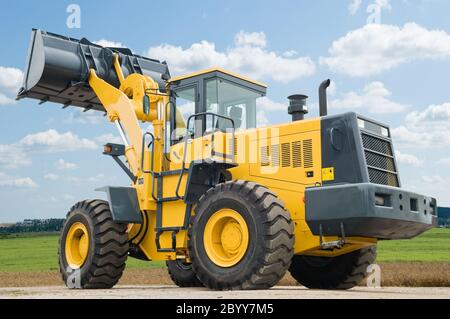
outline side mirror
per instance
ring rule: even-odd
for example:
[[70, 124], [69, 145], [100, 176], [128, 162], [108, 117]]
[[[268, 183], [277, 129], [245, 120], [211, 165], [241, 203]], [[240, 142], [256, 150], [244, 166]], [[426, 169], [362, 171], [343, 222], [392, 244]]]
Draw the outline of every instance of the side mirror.
[[150, 111], [150, 99], [148, 95], [144, 95], [143, 102], [143, 112], [145, 115], [149, 115]]

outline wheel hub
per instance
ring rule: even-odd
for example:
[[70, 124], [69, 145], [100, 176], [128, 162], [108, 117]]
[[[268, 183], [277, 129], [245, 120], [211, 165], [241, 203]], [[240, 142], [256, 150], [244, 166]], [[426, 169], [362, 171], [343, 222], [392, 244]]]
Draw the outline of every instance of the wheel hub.
[[249, 233], [247, 225], [241, 214], [231, 209], [222, 209], [213, 214], [207, 222], [204, 233], [204, 243], [206, 252], [211, 261], [221, 267], [231, 267], [237, 264], [244, 256], [249, 244]]
[[85, 225], [80, 222], [75, 222], [70, 228], [68, 232], [66, 237], [65, 250], [66, 259], [69, 266], [73, 269], [78, 269], [82, 267], [87, 258], [89, 247], [89, 238], [88, 231]]

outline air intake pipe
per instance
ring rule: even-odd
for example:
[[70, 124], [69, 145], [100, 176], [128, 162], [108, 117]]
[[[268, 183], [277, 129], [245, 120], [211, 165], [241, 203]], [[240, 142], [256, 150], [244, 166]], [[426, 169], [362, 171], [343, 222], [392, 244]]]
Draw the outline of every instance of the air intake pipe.
[[328, 114], [327, 107], [327, 89], [330, 85], [332, 80], [328, 79], [324, 81], [323, 81], [319, 87], [319, 103], [320, 117], [325, 116]]
[[292, 121], [299, 121], [304, 119], [305, 114], [307, 114], [308, 110], [306, 105], [306, 101], [308, 97], [308, 96], [300, 94], [295, 94], [297, 95], [292, 95], [288, 97], [289, 103], [288, 113], [292, 116]]

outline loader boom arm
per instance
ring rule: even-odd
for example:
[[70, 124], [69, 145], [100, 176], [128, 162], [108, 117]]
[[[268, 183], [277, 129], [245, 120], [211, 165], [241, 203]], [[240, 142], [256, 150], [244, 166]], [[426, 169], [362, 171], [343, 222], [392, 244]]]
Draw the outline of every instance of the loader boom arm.
[[132, 172], [136, 176], [140, 175], [141, 168], [142, 148], [142, 133], [134, 107], [131, 101], [124, 92], [109, 84], [105, 81], [99, 78], [94, 70], [91, 70], [89, 77], [89, 84], [103, 105], [111, 122], [114, 122], [122, 128], [123, 132], [123, 136], [126, 140], [124, 142], [126, 147], [125, 154]]

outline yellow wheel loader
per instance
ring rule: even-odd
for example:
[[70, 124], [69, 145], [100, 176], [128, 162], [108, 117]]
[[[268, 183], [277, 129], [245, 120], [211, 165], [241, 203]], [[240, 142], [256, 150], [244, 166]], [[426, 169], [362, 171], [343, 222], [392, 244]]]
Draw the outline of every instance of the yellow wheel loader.
[[[368, 266], [375, 262], [377, 240], [411, 239], [436, 225], [436, 199], [402, 190], [389, 126], [354, 113], [327, 115], [326, 89], [331, 82], [324, 81], [319, 87], [320, 117], [307, 120], [306, 95], [290, 95], [288, 111], [293, 122], [257, 128], [258, 100], [266, 95], [264, 84], [218, 68], [172, 78], [166, 63], [133, 54], [129, 49], [101, 47], [85, 39], [79, 40], [33, 29], [23, 85], [17, 99], [30, 98], [60, 104], [65, 108], [73, 106], [92, 112], [104, 112], [107, 119], [117, 127], [123, 144], [107, 143], [103, 153], [115, 160], [130, 179], [128, 187], [107, 186], [98, 190], [105, 192], [107, 200], [85, 200], [74, 205], [68, 213], [60, 239], [59, 262], [62, 276], [68, 287], [89, 288], [111, 288], [119, 281], [128, 257], [151, 261], [166, 261], [169, 273], [175, 284], [182, 287], [206, 286], [211, 289], [267, 289], [277, 284], [288, 270], [300, 284], [310, 288], [331, 289], [350, 289], [364, 279]], [[152, 123], [144, 132], [139, 122]]]

